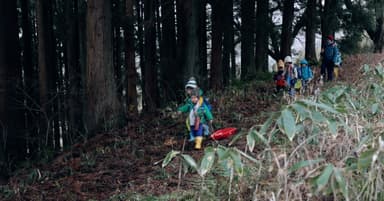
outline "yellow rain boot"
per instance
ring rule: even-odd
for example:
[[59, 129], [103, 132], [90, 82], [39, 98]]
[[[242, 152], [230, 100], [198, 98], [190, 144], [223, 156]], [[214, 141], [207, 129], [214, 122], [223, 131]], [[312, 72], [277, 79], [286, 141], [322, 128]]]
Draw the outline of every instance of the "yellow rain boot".
[[338, 80], [339, 74], [339, 69], [336, 65], [334, 68], [334, 74], [335, 80]]
[[197, 150], [201, 149], [202, 142], [203, 140], [202, 136], [197, 136], [199, 137], [195, 137], [195, 149], [199, 149]]

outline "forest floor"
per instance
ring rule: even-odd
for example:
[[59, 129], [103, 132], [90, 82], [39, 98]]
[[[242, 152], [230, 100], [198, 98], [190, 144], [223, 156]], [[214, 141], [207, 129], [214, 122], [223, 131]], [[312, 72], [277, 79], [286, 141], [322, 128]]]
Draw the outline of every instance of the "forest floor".
[[[169, 110], [160, 111], [160, 116], [142, 116], [138, 119], [132, 119], [125, 128], [105, 133], [101, 133], [83, 143], [76, 144], [47, 164], [37, 165], [32, 168], [19, 170], [9, 181], [7, 185], [1, 186], [0, 200], [107, 200], [119, 194], [136, 194], [157, 196], [171, 193], [178, 190], [178, 184], [181, 190], [187, 190], [192, 188], [193, 183], [184, 178], [181, 182], [178, 177], [178, 163], [172, 164], [163, 169], [161, 165], [164, 158], [170, 150], [182, 150], [185, 137], [185, 116], [171, 117], [176, 107]], [[279, 109], [281, 100], [272, 97], [273, 85], [272, 81], [268, 83], [255, 83], [240, 90], [229, 90], [211, 97], [210, 101], [213, 107], [214, 121], [215, 128], [230, 127], [235, 127], [245, 134], [251, 127], [264, 121], [268, 113]], [[384, 61], [384, 55], [373, 54], [369, 55], [357, 55], [345, 58], [340, 80], [336, 83], [350, 84], [359, 77], [359, 69], [362, 64], [376, 64]], [[194, 150], [192, 143], [186, 142], [184, 153], [188, 154], [197, 159], [202, 156], [203, 152]], [[218, 142], [206, 139], [203, 146], [219, 143], [226, 146], [231, 139], [222, 140]], [[234, 145], [242, 149], [246, 144], [245, 137]]]

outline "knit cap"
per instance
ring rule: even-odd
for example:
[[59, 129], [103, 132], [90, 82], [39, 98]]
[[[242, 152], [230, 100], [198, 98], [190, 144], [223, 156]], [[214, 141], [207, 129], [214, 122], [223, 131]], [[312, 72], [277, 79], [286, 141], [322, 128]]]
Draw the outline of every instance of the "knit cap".
[[197, 88], [197, 83], [195, 78], [193, 77], [189, 78], [189, 79], [186, 85], [185, 84], [185, 88], [188, 88], [189, 87], [194, 89]]

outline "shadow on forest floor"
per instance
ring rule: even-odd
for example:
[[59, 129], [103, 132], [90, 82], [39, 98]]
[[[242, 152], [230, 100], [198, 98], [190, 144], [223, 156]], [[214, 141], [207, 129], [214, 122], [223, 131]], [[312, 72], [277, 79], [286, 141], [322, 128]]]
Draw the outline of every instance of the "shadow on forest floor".
[[[178, 166], [170, 165], [164, 170], [161, 166], [162, 160], [170, 150], [181, 150], [185, 136], [184, 116], [174, 119], [171, 114], [165, 112], [157, 117], [145, 116], [130, 122], [124, 129], [99, 134], [84, 143], [73, 145], [71, 149], [64, 152], [48, 164], [30, 169], [21, 170], [13, 177], [9, 181], [8, 185], [2, 187], [2, 200], [105, 200], [114, 195], [130, 192], [146, 195], [163, 195], [177, 190], [178, 182]], [[281, 101], [272, 96], [273, 87], [272, 78], [270, 83], [264, 83], [250, 86], [242, 90], [228, 90], [221, 94], [217, 94], [210, 99], [213, 109], [215, 127], [236, 127], [245, 132], [254, 125], [264, 121], [268, 112], [279, 110]], [[384, 55], [355, 55], [346, 58], [341, 72], [340, 83], [347, 84], [353, 83], [358, 78], [356, 73], [362, 64], [374, 64], [383, 61]], [[187, 143], [185, 153], [197, 158], [204, 152], [192, 150], [192, 145]], [[217, 143], [224, 145], [229, 144], [230, 138], [217, 142], [209, 140], [204, 140], [204, 146]], [[191, 189], [191, 184], [188, 180], [181, 183], [180, 189]], [[234, 145], [243, 148], [246, 143], [244, 139]]]

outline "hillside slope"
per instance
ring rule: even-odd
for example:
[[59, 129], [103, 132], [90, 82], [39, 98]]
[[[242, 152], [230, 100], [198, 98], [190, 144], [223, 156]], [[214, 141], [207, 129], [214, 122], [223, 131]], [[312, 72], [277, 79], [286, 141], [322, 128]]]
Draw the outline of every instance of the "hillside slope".
[[[63, 153], [48, 164], [18, 171], [9, 181], [8, 185], [2, 186], [0, 198], [5, 200], [105, 200], [116, 194], [132, 192], [147, 195], [160, 195], [167, 194], [176, 190], [178, 186], [178, 166], [168, 166], [165, 170], [161, 168], [161, 161], [170, 150], [182, 150], [185, 138], [184, 117], [172, 118], [171, 112], [163, 111], [158, 117], [146, 116], [131, 121], [124, 129], [98, 134], [84, 143], [73, 145], [71, 149]], [[243, 90], [229, 90], [211, 98], [214, 111], [215, 120], [214, 124], [216, 128], [234, 126], [245, 132], [254, 125], [263, 121], [267, 113], [278, 109], [280, 101], [271, 96], [272, 83], [252, 84]], [[350, 84], [357, 80], [359, 69], [362, 64], [376, 64], [384, 61], [384, 55], [372, 54], [370, 55], [356, 55], [345, 58], [340, 80], [338, 82], [342, 84]], [[192, 145], [187, 143], [185, 153], [197, 158], [204, 152], [192, 150]], [[181, 183], [180, 189], [190, 189], [193, 183], [186, 181]], [[205, 146], [217, 143], [207, 140], [203, 142]], [[235, 144], [241, 148], [245, 145], [245, 141]], [[218, 142], [226, 146], [230, 139]]]

